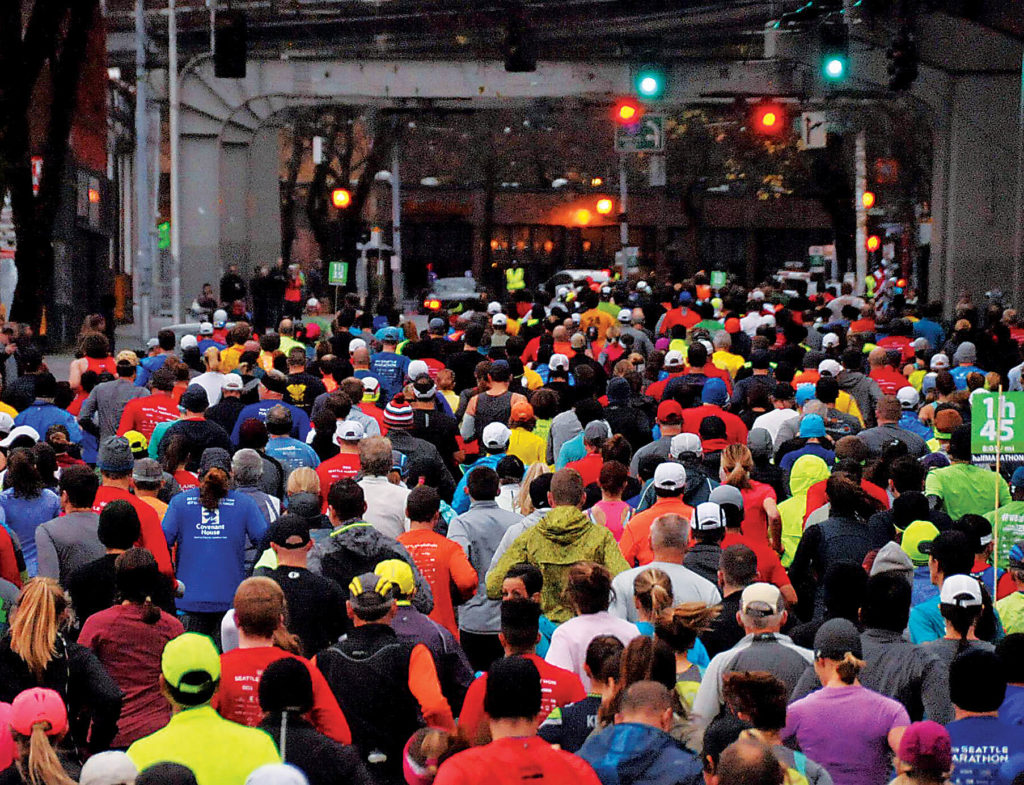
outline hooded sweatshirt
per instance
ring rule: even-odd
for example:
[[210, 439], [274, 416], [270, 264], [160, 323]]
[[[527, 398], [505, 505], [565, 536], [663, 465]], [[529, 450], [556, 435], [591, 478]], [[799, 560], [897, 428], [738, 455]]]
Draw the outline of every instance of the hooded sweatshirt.
[[696, 755], [686, 750], [666, 732], [648, 725], [637, 723], [618, 723], [590, 737], [577, 754], [591, 765], [604, 785], [673, 785], [697, 780], [701, 773], [701, 766]]
[[500, 599], [502, 580], [512, 566], [522, 562], [534, 563], [541, 571], [544, 579], [541, 600], [542, 612], [555, 623], [564, 622], [575, 615], [572, 609], [562, 602], [568, 571], [572, 564], [581, 561], [594, 561], [607, 567], [613, 576], [629, 568], [613, 536], [607, 528], [593, 524], [585, 514], [574, 506], [561, 506], [553, 509], [535, 526], [529, 529], [516, 539], [487, 575], [486, 585], [488, 598]]
[[841, 390], [847, 392], [855, 401], [867, 427], [870, 428], [876, 425], [875, 413], [877, 405], [882, 397], [881, 389], [876, 381], [863, 373], [844, 369], [837, 377], [837, 382]]
[[791, 494], [790, 498], [778, 504], [779, 513], [782, 520], [782, 539], [785, 550], [781, 558], [783, 566], [788, 568], [793, 559], [804, 530], [803, 519], [808, 490], [814, 485], [830, 476], [830, 471], [824, 460], [817, 456], [808, 454], [800, 457], [794, 462], [790, 475], [789, 485]]

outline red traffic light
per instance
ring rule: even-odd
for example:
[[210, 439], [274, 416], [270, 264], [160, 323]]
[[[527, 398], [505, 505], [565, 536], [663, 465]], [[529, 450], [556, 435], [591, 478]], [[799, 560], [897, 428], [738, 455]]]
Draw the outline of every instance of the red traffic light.
[[334, 208], [341, 209], [347, 208], [351, 203], [351, 193], [348, 189], [340, 188], [332, 189], [331, 196], [331, 201]]
[[751, 114], [750, 125], [755, 132], [767, 135], [779, 134], [784, 130], [787, 124], [787, 113], [783, 105], [770, 101], [763, 101], [755, 105]]
[[632, 125], [638, 122], [643, 113], [643, 109], [637, 101], [630, 99], [622, 99], [616, 103], [614, 111], [614, 117], [617, 123], [624, 125]]
[[902, 278], [901, 278], [896, 281], [896, 286], [901, 289], [902, 289], [906, 288], [907, 284], [907, 283], [906, 279]]
[[880, 247], [881, 243], [879, 236], [875, 235], [871, 235], [867, 237], [865, 244], [866, 248], [869, 252], [873, 252], [877, 251]]
[[870, 209], [875, 206], [876, 201], [876, 197], [874, 193], [870, 191], [865, 191], [862, 196], [862, 204], [865, 209]]

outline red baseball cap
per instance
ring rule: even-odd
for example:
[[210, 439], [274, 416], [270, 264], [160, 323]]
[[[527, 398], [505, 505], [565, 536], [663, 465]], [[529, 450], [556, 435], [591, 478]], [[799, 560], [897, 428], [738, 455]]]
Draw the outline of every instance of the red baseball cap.
[[663, 423], [668, 423], [674, 420], [681, 421], [683, 414], [683, 410], [680, 404], [674, 400], [669, 400], [660, 402], [657, 411], [657, 421]]
[[946, 773], [952, 769], [951, 739], [947, 730], [941, 725], [933, 721], [914, 722], [907, 727], [898, 747], [898, 758], [913, 768], [936, 773]]
[[66, 707], [60, 695], [54, 690], [43, 688], [31, 688], [20, 693], [15, 697], [11, 705], [10, 726], [18, 733], [24, 736], [30, 736], [35, 725], [39, 723], [47, 723], [50, 727], [45, 731], [47, 736], [55, 736], [64, 732], [68, 726]]
[[724, 328], [727, 333], [738, 333], [741, 328], [739, 319], [735, 317], [730, 317], [724, 321]]

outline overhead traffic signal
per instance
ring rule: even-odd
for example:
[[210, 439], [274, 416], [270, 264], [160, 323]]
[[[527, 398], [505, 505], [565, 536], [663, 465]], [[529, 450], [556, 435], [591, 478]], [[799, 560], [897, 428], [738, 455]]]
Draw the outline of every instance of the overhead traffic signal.
[[331, 193], [331, 200], [332, 206], [338, 209], [345, 209], [350, 206], [352, 198], [351, 193], [348, 189], [342, 188], [334, 188]]
[[916, 79], [918, 75], [918, 54], [916, 42], [909, 26], [903, 24], [900, 28], [887, 51], [889, 82], [890, 90], [899, 91], [908, 89]]
[[865, 243], [866, 250], [871, 253], [878, 251], [881, 246], [881, 240], [878, 235], [872, 234], [867, 237]]
[[865, 209], [869, 209], [873, 208], [876, 202], [876, 198], [875, 194], [871, 191], [865, 191], [862, 196], [862, 204]]
[[616, 122], [621, 125], [633, 125], [639, 121], [643, 114], [643, 109], [639, 102], [630, 98], [625, 98], [619, 100], [615, 105], [613, 114]]
[[614, 205], [611, 199], [607, 198], [601, 198], [596, 202], [595, 208], [598, 214], [603, 215], [610, 215], [614, 208]]
[[763, 100], [753, 105], [748, 121], [748, 126], [756, 133], [769, 136], [780, 135], [788, 125], [788, 113], [783, 105], [774, 101]]
[[506, 14], [505, 37], [503, 42], [505, 58], [504, 67], [506, 72], [513, 73], [536, 72], [536, 42], [528, 11], [523, 3], [517, 0], [509, 6]]
[[823, 22], [820, 29], [822, 75], [827, 83], [834, 83], [844, 81], [849, 75], [849, 40], [847, 27], [843, 20]]
[[638, 96], [642, 98], [655, 100], [663, 97], [667, 87], [667, 73], [664, 67], [655, 63], [646, 63], [637, 69], [634, 79], [634, 88]]

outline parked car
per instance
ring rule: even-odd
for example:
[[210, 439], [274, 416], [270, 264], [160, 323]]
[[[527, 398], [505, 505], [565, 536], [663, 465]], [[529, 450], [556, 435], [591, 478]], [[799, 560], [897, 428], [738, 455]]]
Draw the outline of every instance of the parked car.
[[433, 284], [424, 294], [421, 307], [422, 312], [429, 314], [444, 310], [449, 311], [459, 306], [463, 306], [469, 301], [485, 299], [486, 293], [472, 277], [448, 277], [436, 279]]

